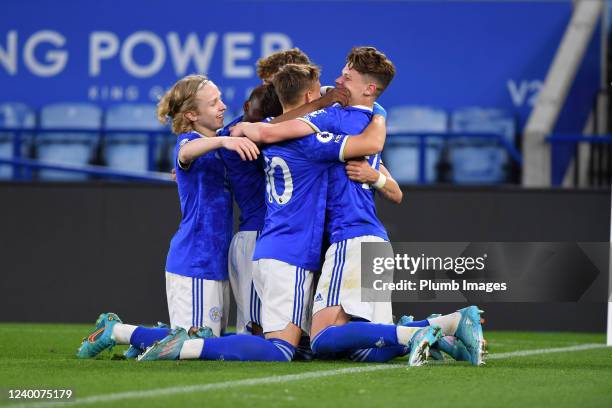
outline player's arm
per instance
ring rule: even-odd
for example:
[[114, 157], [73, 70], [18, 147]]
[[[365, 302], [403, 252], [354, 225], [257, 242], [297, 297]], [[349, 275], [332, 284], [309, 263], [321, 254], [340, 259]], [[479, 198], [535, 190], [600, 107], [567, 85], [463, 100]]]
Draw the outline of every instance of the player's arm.
[[304, 121], [295, 119], [275, 124], [267, 123], [255, 123], [241, 122], [231, 129], [231, 136], [244, 136], [256, 143], [260, 143], [269, 144], [302, 137], [313, 133], [313, 129]]
[[308, 114], [334, 104], [335, 103], [339, 103], [343, 106], [348, 105], [350, 94], [349, 89], [333, 88], [319, 98], [290, 111], [286, 112], [272, 120], [270, 123], [274, 124], [302, 117]]
[[341, 156], [343, 160], [371, 155], [375, 154], [383, 150], [386, 137], [386, 125], [384, 117], [381, 115], [375, 114], [370, 123], [362, 133], [358, 135], [349, 137], [345, 139], [345, 143]]
[[259, 150], [253, 142], [246, 138], [226, 137], [202, 137], [189, 141], [182, 145], [178, 153], [179, 166], [183, 169], [187, 169], [193, 161], [211, 151], [221, 148], [225, 148], [234, 151], [239, 154], [242, 160], [255, 160], [259, 154]]
[[378, 171], [370, 166], [366, 160], [351, 160], [347, 162], [346, 169], [347, 176], [352, 180], [359, 183], [366, 183], [376, 188], [381, 195], [386, 199], [396, 204], [400, 204], [403, 198], [403, 194], [397, 182], [392, 177], [384, 165], [380, 164], [380, 170]]

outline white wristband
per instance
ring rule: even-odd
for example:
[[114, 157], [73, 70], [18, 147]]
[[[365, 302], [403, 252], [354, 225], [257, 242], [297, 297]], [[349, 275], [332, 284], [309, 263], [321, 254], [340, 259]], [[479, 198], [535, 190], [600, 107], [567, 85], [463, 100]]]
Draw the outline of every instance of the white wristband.
[[383, 188], [386, 182], [387, 178], [382, 172], [379, 172], [379, 176], [377, 180], [372, 186], [377, 189], [379, 189]]

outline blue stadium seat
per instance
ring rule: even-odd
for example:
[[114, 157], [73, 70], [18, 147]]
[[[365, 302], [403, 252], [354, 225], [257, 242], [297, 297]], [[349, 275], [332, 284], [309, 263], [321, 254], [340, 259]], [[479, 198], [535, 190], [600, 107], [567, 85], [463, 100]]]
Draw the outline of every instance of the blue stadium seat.
[[[0, 127], [32, 129], [35, 127], [35, 115], [33, 110], [26, 105], [21, 103], [14, 103], [8, 102], [0, 104]], [[15, 136], [14, 132], [0, 132], [0, 157], [10, 159], [14, 157], [14, 144]], [[29, 133], [21, 133], [21, 157], [27, 157], [32, 135]], [[13, 176], [13, 167], [9, 165], [0, 165], [0, 179], [11, 179]]]
[[[419, 176], [419, 139], [415, 137], [402, 137], [401, 133], [443, 133], [448, 131], [448, 116], [444, 110], [427, 107], [413, 106], [399, 106], [388, 109], [388, 136], [384, 154], [384, 163], [398, 183], [417, 183]], [[444, 142], [442, 138], [430, 137], [426, 139], [426, 151], [425, 176], [426, 182], [431, 183], [435, 182], [437, 178], [437, 172], [436, 167], [439, 161]]]
[[[47, 132], [41, 133], [36, 136], [37, 157], [40, 161], [74, 165], [87, 165], [92, 160], [99, 142], [99, 132], [102, 114], [101, 109], [94, 105], [83, 103], [58, 103], [43, 107], [41, 111], [40, 122], [41, 129], [49, 130], [58, 129], [80, 129], [97, 131], [93, 133], [77, 133]], [[88, 175], [50, 170], [40, 170], [39, 179], [50, 180], [82, 180], [87, 179]]]
[[[104, 150], [107, 166], [114, 169], [128, 171], [149, 171], [148, 154], [149, 137], [147, 133], [107, 133], [104, 139]], [[114, 106], [108, 109], [105, 120], [105, 130], [118, 130], [133, 129], [153, 131], [162, 131], [165, 127], [157, 120], [156, 111], [156, 106], [151, 104], [124, 104]], [[161, 135], [156, 137], [156, 149], [154, 153], [154, 160], [158, 162], [162, 147]]]
[[[449, 145], [449, 158], [452, 168], [452, 182], [460, 184], [494, 184], [504, 182], [507, 178], [507, 169], [509, 162], [509, 157], [504, 147], [494, 140], [467, 138], [454, 138]], [[514, 144], [516, 129], [516, 122], [512, 115], [502, 110], [473, 107], [460, 109], [452, 113], [451, 120], [451, 129], [452, 133], [471, 132], [484, 132], [501, 134], [508, 143]]]

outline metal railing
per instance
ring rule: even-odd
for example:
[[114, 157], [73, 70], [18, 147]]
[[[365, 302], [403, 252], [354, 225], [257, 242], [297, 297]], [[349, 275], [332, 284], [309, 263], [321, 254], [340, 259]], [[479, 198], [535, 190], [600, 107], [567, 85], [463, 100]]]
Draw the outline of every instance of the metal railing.
[[[43, 169], [64, 171], [70, 173], [80, 173], [94, 176], [128, 180], [153, 181], [164, 181], [164, 173], [156, 172], [156, 153], [160, 139], [166, 138], [168, 133], [162, 130], [140, 129], [116, 129], [66, 128], [28, 128], [0, 127], [0, 133], [10, 133], [13, 137], [12, 159], [0, 158], [0, 164], [12, 165], [14, 178], [18, 180], [31, 179], [31, 171], [24, 174], [20, 170], [24, 168], [29, 169]], [[96, 138], [93, 148], [97, 148], [107, 143], [107, 136], [116, 134], [127, 135], [147, 135], [147, 172], [118, 171], [104, 166], [94, 165], [77, 166], [50, 162], [43, 162], [23, 157], [22, 150], [24, 142], [28, 142], [36, 146], [36, 139], [46, 134], [89, 134]], [[68, 139], [67, 143], [79, 143], [80, 141], [72, 141]], [[59, 138], [53, 142], [61, 142]]]
[[[427, 139], [432, 138], [444, 139], [446, 141], [454, 139], [469, 139], [480, 140], [485, 139], [494, 141], [503, 147], [510, 157], [518, 166], [522, 166], [523, 161], [521, 154], [515, 146], [508, 141], [504, 135], [496, 133], [486, 132], [459, 132], [455, 133], [437, 132], [412, 132], [390, 131], [388, 134], [388, 141], [398, 140], [405, 137], [409, 138], [418, 139], [418, 184], [426, 184], [426, 161]], [[447, 146], [442, 148], [449, 148]]]
[[[596, 146], [602, 147], [597, 149], [590, 148], [588, 184], [594, 187], [609, 187], [612, 182], [612, 135], [595, 135], [591, 136], [568, 134], [552, 135], [544, 139], [553, 146], [561, 144], [566, 144], [573, 145], [575, 161], [573, 179], [574, 187], [580, 184], [580, 174], [581, 161], [578, 149], [579, 144], [584, 143], [589, 144], [591, 147]], [[551, 171], [554, 175], [557, 166], [563, 164], [557, 159], [555, 149], [551, 149]], [[594, 157], [594, 152], [601, 153]], [[552, 183], [555, 185], [560, 185], [560, 183]], [[597, 168], [593, 167], [594, 162]]]

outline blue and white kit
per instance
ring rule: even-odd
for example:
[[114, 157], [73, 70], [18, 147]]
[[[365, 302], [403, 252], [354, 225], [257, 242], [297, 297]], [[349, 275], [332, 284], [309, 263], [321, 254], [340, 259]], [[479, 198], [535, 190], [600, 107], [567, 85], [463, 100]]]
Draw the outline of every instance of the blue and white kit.
[[232, 211], [232, 197], [226, 177], [224, 164], [217, 151], [212, 151], [196, 159], [187, 166], [183, 166], [178, 160], [178, 153], [181, 147], [190, 142], [204, 136], [195, 131], [178, 136], [175, 149], [176, 174], [182, 217], [179, 227], [171, 241], [166, 263], [166, 288], [171, 327], [186, 327], [205, 325], [211, 327], [216, 335], [220, 335], [227, 324], [229, 303], [228, 254], [232, 231], [233, 216]]
[[262, 325], [265, 332], [282, 330], [290, 323], [297, 325], [307, 334], [310, 330], [313, 272], [321, 268], [321, 253], [327, 192], [328, 169], [342, 158], [343, 146], [347, 136], [327, 133], [316, 133], [297, 139], [269, 145], [262, 150], [266, 166], [266, 197], [267, 211], [263, 230], [257, 242], [253, 259], [259, 263], [253, 274], [255, 286], [262, 299]]
[[[229, 277], [237, 307], [237, 313], [236, 332], [240, 334], [252, 332], [251, 322], [261, 325], [260, 319], [261, 313], [261, 301], [253, 284], [253, 270], [257, 264], [252, 260], [256, 240], [263, 226], [266, 211], [265, 198], [265, 186], [263, 158], [261, 156], [255, 161], [243, 161], [237, 153], [226, 149], [220, 149], [219, 153], [226, 167], [227, 173], [234, 198], [240, 210], [239, 230], [231, 240], [229, 251]], [[239, 116], [216, 133], [221, 137], [230, 135], [230, 128], [242, 120], [244, 116]]]
[[[326, 307], [341, 305], [346, 313], [352, 316], [379, 323], [392, 323], [391, 302], [361, 302], [361, 242], [387, 242], [388, 238], [385, 228], [377, 217], [374, 199], [374, 191], [369, 185], [350, 181], [342, 163], [337, 163], [329, 169], [329, 182], [327, 199], [325, 232], [331, 244], [326, 253], [321, 276], [316, 289], [313, 307], [313, 315]], [[336, 105], [314, 112], [299, 119], [307, 123], [316, 131], [357, 135], [362, 132], [370, 122], [372, 117], [372, 109], [364, 106], [352, 106], [344, 108]], [[381, 152], [375, 155], [366, 157], [370, 165], [378, 171], [381, 163]], [[393, 250], [389, 244], [390, 257]]]

